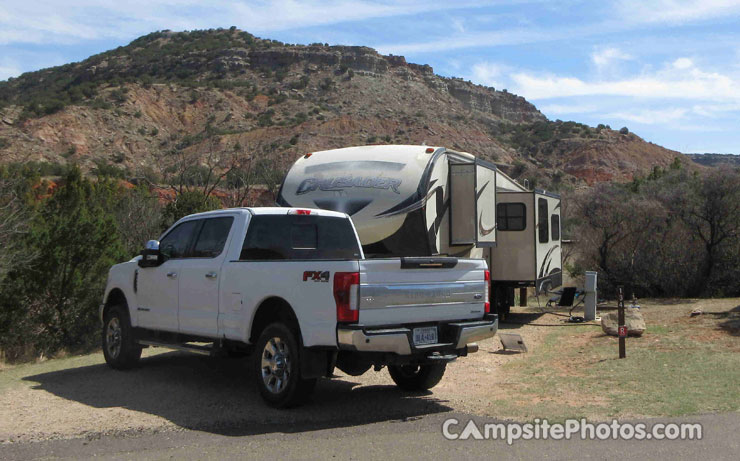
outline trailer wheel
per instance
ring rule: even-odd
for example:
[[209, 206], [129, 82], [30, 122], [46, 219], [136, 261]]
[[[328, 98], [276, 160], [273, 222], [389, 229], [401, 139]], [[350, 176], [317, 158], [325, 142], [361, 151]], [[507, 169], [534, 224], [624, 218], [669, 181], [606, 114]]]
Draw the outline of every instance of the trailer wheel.
[[255, 379], [261, 395], [268, 405], [278, 408], [285, 408], [302, 403], [310, 396], [317, 382], [316, 378], [304, 379], [301, 375], [299, 343], [293, 332], [282, 323], [272, 323], [264, 329], [255, 345], [255, 350], [253, 356], [253, 367]]
[[133, 334], [133, 330], [129, 319], [128, 310], [125, 305], [114, 305], [107, 312], [104, 317], [104, 323], [102, 333], [102, 346], [104, 355], [106, 362], [110, 367], [120, 370], [129, 369], [135, 366], [141, 357], [142, 347], [136, 343]]
[[389, 365], [388, 369], [391, 377], [399, 388], [409, 391], [421, 391], [430, 389], [437, 385], [441, 380], [446, 370], [446, 362], [439, 364], [411, 365]]

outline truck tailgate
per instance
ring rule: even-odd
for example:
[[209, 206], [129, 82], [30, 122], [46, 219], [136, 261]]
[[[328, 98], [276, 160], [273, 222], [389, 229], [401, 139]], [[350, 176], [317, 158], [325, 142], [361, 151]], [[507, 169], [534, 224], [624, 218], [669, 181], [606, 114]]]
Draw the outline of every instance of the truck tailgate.
[[360, 260], [359, 324], [370, 326], [379, 326], [482, 318], [484, 314], [485, 288], [484, 272], [487, 268], [485, 261], [477, 259], [433, 258], [396, 258]]

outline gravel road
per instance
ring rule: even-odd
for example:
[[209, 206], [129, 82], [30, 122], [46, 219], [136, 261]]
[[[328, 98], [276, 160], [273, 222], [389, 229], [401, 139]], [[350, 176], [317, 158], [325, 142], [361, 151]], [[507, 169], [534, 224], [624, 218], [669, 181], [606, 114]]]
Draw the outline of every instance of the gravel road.
[[[399, 420], [389, 420], [368, 424], [357, 414], [355, 423], [348, 419], [332, 428], [320, 428], [310, 424], [296, 424], [288, 428], [284, 424], [252, 425], [252, 434], [236, 436], [205, 431], [182, 431], [130, 436], [105, 436], [93, 439], [51, 440], [43, 442], [0, 445], [0, 460], [56, 459], [168, 460], [211, 459], [304, 459], [309, 460], [346, 459], [467, 459], [478, 460], [495, 458], [564, 460], [581, 459], [636, 459], [645, 460], [690, 459], [736, 460], [740, 445], [737, 434], [740, 429], [740, 414], [705, 415], [678, 419], [647, 420], [648, 426], [658, 422], [697, 422], [703, 425], [705, 437], [701, 440], [679, 441], [628, 441], [616, 440], [592, 441], [575, 438], [568, 440], [541, 440], [519, 441], [509, 445], [500, 440], [446, 440], [441, 434], [441, 426], [445, 418], [453, 417], [464, 422], [472, 416], [458, 413], [446, 413]], [[478, 425], [492, 421], [475, 416]]]

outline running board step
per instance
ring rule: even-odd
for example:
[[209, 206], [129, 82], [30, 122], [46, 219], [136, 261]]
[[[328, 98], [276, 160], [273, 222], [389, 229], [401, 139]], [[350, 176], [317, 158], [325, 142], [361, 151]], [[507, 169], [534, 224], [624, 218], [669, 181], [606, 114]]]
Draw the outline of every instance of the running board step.
[[213, 355], [214, 348], [211, 346], [206, 346], [187, 344], [177, 344], [163, 343], [154, 341], [144, 340], [138, 340], [138, 343], [142, 345], [157, 347], [167, 348], [175, 350], [184, 351], [204, 355]]

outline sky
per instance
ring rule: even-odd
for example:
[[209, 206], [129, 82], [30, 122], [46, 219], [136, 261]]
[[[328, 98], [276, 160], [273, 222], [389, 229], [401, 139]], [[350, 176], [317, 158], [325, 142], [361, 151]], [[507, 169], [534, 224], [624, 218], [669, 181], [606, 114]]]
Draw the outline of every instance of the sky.
[[236, 26], [253, 34], [290, 43], [321, 43], [370, 46], [385, 54], [404, 55], [409, 62], [431, 65], [437, 74], [457, 77], [524, 96], [552, 120], [573, 120], [594, 126], [603, 122], [616, 130], [624, 126], [647, 140], [682, 152], [740, 153], [740, 0], [610, 0], [592, 1], [568, 0], [448, 1], [293, 0], [257, 1], [193, 0], [1, 0], [0, 5], [0, 81], [33, 70], [85, 59], [89, 56], [125, 44], [146, 33], [162, 29], [183, 30]]

